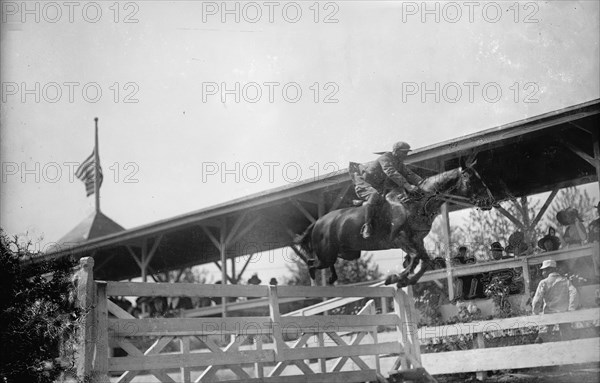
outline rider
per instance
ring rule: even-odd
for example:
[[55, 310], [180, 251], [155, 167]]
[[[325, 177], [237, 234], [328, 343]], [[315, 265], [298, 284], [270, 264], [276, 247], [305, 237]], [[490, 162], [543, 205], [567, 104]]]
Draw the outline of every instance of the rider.
[[361, 229], [362, 236], [366, 239], [372, 235], [372, 222], [375, 211], [379, 203], [383, 202], [383, 195], [393, 187], [393, 183], [399, 186], [401, 191], [405, 191], [409, 193], [416, 193], [420, 191], [419, 184], [423, 181], [421, 177], [411, 171], [403, 162], [407, 156], [410, 149], [409, 144], [402, 142], [398, 142], [393, 145], [392, 152], [387, 152], [383, 153], [375, 160], [361, 165], [360, 169], [360, 173], [353, 174], [355, 189], [357, 196], [366, 201], [365, 205], [366, 209], [366, 222]]

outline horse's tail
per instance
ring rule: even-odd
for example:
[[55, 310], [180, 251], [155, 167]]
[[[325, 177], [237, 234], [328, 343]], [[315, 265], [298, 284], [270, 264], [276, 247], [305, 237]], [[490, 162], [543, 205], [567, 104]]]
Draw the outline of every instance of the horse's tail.
[[314, 260], [307, 257], [312, 256], [313, 252], [312, 243], [312, 232], [316, 223], [312, 223], [312, 224], [308, 226], [302, 234], [298, 235], [294, 238], [293, 243], [298, 246], [300, 250], [297, 254], [309, 267], [313, 266]]

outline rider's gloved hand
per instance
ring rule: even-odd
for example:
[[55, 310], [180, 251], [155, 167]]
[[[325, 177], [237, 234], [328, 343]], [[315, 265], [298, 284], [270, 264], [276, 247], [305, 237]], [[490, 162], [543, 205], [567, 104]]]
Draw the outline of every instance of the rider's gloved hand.
[[410, 193], [419, 193], [420, 191], [421, 190], [417, 187], [409, 184], [405, 186], [405, 190]]

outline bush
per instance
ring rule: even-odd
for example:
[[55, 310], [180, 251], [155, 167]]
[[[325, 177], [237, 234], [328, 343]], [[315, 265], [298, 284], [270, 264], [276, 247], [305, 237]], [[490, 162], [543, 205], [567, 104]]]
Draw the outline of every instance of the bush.
[[76, 263], [71, 258], [26, 265], [22, 262], [25, 257], [36, 256], [28, 250], [31, 243], [24, 245], [20, 243], [18, 237], [8, 238], [0, 228], [1, 246], [0, 267], [0, 290], [2, 294], [0, 301], [0, 374], [1, 382], [54, 382], [64, 372], [73, 371], [73, 364], [60, 359], [61, 353], [73, 355], [74, 346], [73, 342], [77, 324], [83, 312], [77, 308], [74, 290], [71, 281], [71, 273]]

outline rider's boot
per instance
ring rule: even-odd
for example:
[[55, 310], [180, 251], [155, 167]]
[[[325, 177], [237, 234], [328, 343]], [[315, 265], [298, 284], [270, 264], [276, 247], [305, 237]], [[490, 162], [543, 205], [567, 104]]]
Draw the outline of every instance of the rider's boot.
[[370, 238], [373, 233], [372, 223], [372, 219], [374, 214], [375, 206], [372, 202], [369, 202], [364, 205], [366, 209], [366, 216], [365, 223], [362, 227], [361, 230], [361, 234], [364, 239], [366, 239]]

